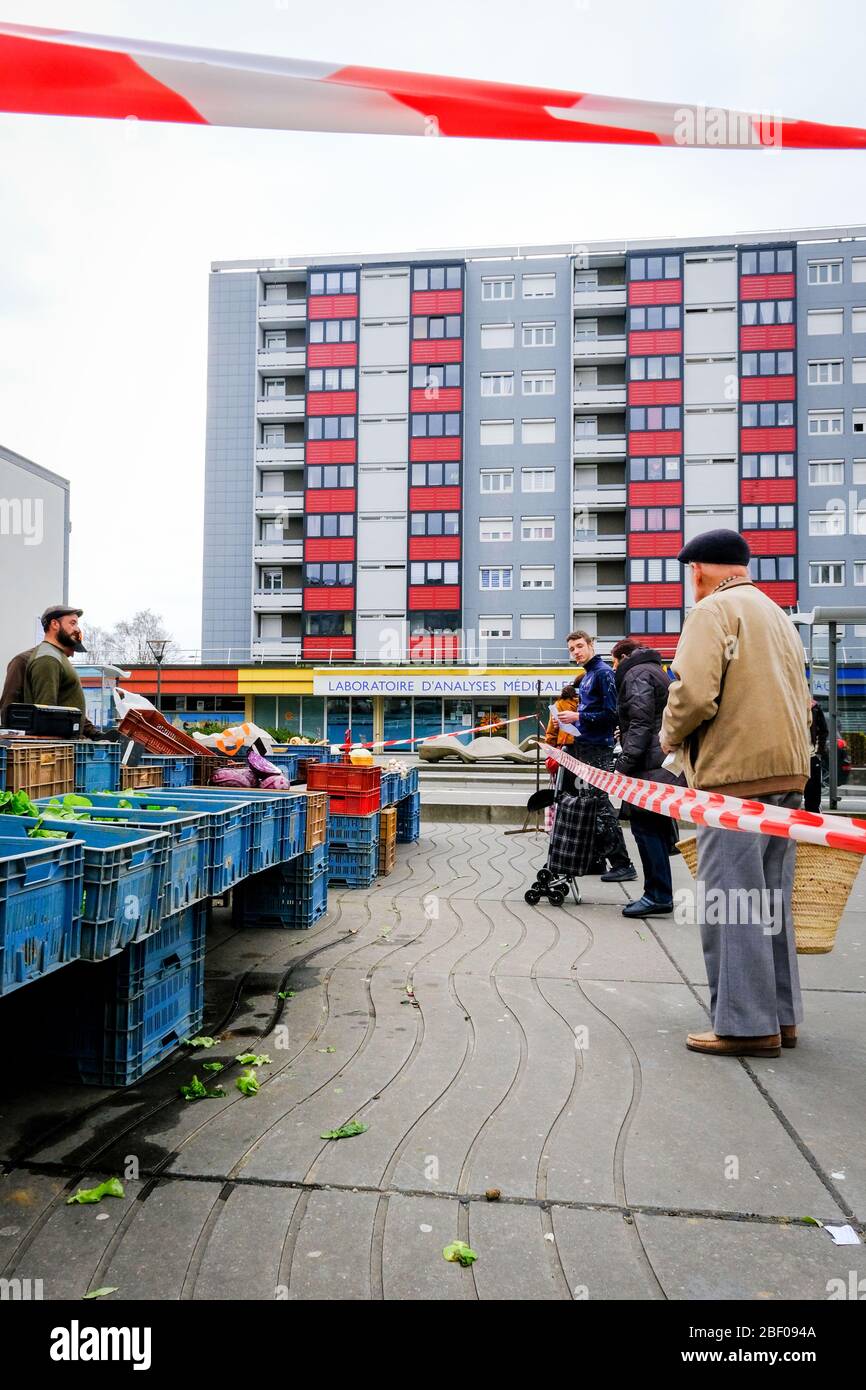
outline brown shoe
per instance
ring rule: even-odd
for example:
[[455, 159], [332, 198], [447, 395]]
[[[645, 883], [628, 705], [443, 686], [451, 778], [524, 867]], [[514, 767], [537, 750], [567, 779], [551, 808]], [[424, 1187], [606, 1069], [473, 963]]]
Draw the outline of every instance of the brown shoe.
[[784, 1048], [794, 1048], [797, 1044], [797, 1025], [781, 1025], [780, 1031], [781, 1035], [781, 1046]]
[[726, 1056], [745, 1056], [778, 1057], [781, 1051], [781, 1039], [779, 1034], [760, 1037], [721, 1037], [711, 1031], [697, 1034], [689, 1034], [687, 1038], [687, 1047], [691, 1050], [707, 1054]]

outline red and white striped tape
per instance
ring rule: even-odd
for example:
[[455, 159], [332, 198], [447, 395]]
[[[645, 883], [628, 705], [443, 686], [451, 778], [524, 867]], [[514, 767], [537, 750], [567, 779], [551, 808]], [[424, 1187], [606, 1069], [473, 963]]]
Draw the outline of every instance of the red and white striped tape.
[[423, 735], [418, 737], [364, 742], [350, 742], [351, 729], [346, 731], [346, 743], [340, 747], [376, 749], [395, 746], [404, 747], [408, 744], [422, 744], [449, 735], [453, 736], [477, 733], [485, 731], [495, 736], [500, 730], [508, 725], [523, 722], [529, 719], [535, 720], [538, 716], [531, 714], [508, 719], [496, 720], [494, 724], [486, 724], [468, 728], [457, 726], [453, 729], [442, 734]]
[[708, 148], [864, 148], [866, 129], [733, 110], [707, 105], [655, 101], [429, 74], [211, 49], [3, 23], [0, 27], [0, 111], [272, 129], [380, 134]]
[[564, 750], [542, 745], [544, 753], [593, 786], [649, 811], [696, 824], [757, 834], [764, 834], [866, 854], [866, 820], [791, 809], [723, 794], [651, 781], [597, 768], [582, 762]]

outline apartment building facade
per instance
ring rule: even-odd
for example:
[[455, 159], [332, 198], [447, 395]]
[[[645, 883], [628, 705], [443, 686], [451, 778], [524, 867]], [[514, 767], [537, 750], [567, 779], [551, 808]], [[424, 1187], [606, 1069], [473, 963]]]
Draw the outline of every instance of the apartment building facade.
[[866, 515], [857, 498], [866, 494], [866, 227], [657, 242], [610, 242], [401, 255], [215, 263], [211, 276], [203, 656], [208, 661], [299, 659], [311, 663], [552, 662], [572, 626], [592, 630], [603, 652], [628, 635], [672, 655], [691, 597], [675, 557], [685, 539], [717, 525], [743, 530], [752, 548], [754, 580], [785, 609], [866, 601]]

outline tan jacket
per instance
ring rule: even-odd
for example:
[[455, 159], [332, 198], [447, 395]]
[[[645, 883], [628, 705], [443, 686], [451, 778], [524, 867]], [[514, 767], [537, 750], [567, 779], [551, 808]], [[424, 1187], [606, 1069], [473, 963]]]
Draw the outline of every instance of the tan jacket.
[[804, 651], [793, 625], [778, 606], [744, 577], [729, 582], [700, 601], [687, 617], [672, 665], [678, 679], [672, 683], [660, 735], [666, 747], [682, 745], [688, 786], [744, 797], [803, 790], [810, 771], [809, 721], [811, 701], [804, 670]]

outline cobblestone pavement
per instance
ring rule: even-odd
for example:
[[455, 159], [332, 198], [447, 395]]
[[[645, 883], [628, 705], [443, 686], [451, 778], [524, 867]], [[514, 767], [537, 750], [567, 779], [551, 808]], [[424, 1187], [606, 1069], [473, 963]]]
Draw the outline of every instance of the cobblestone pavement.
[[[46, 1299], [77, 1298], [96, 1286], [117, 1286], [116, 1299], [721, 1299], [828, 1298], [828, 1280], [866, 1276], [866, 1246], [839, 1247], [805, 1216], [828, 1222], [866, 1221], [866, 1149], [864, 1145], [866, 920], [862, 876], [832, 955], [801, 959], [807, 1014], [798, 1048], [773, 1060], [710, 1059], [687, 1052], [683, 1035], [707, 1024], [705, 977], [696, 927], [667, 918], [635, 923], [621, 917], [624, 888], [585, 879], [583, 905], [529, 907], [522, 894], [546, 850], [543, 838], [505, 835], [496, 827], [446, 824], [424, 827], [420, 844], [399, 847], [396, 870], [367, 890], [331, 889], [328, 915], [308, 933], [233, 928], [228, 914], [216, 912], [208, 938], [206, 1031], [221, 1039], [208, 1054], [185, 1051], [133, 1089], [113, 1092], [49, 1084], [29, 1060], [26, 1035], [2, 1048], [6, 1062], [0, 1121], [0, 1274], [43, 1279]], [[226, 1098], [185, 1104], [177, 1090], [205, 1060], [230, 1059], [247, 1048], [270, 1053], [259, 1094], [245, 1099], [235, 1087], [236, 1064], [223, 1074]], [[129, 1174], [124, 1198], [86, 1207], [65, 1205], [68, 1194], [105, 1176]], [[442, 1248], [455, 1238], [469, 1242], [479, 1258], [466, 1269], [443, 1260]], [[29, 1031], [51, 1027], [40, 985], [29, 987]], [[358, 1137], [328, 1142], [319, 1135], [354, 1118], [370, 1126]], [[676, 883], [690, 883], [683, 862], [676, 860]]]

